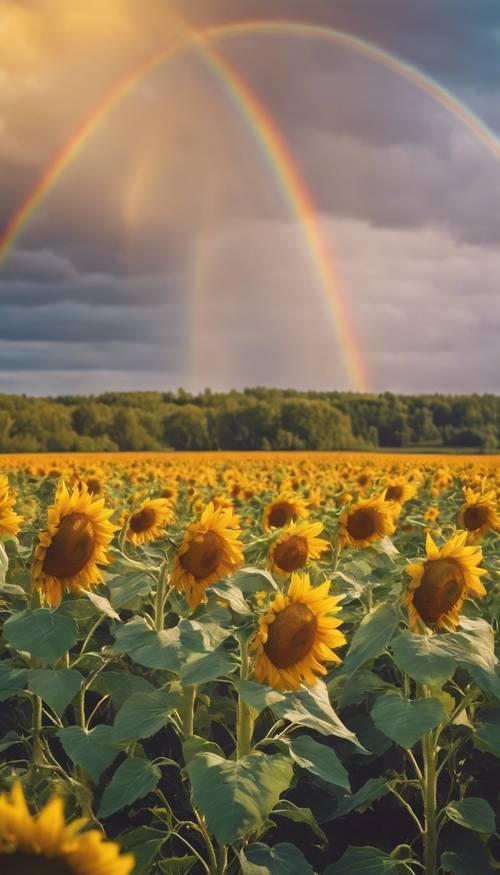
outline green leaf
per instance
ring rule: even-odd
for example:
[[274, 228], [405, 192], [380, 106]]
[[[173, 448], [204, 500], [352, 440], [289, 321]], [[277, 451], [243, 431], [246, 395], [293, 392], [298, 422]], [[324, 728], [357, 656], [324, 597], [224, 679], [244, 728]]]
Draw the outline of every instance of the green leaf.
[[349, 847], [339, 861], [328, 866], [323, 875], [403, 875], [403, 873], [412, 873], [411, 869], [396, 859], [390, 857], [380, 850], [371, 846]]
[[278, 843], [273, 848], [259, 842], [255, 842], [246, 847], [244, 851], [240, 851], [240, 862], [242, 875], [313, 875], [313, 869], [299, 849], [290, 843]]
[[354, 635], [348, 652], [345, 657], [341, 673], [353, 673], [364, 664], [382, 653], [389, 643], [398, 625], [398, 615], [394, 607], [390, 605], [382, 604], [364, 617]]
[[177, 706], [180, 699], [179, 694], [167, 692], [163, 690], [156, 690], [152, 692], [139, 692], [132, 695], [125, 701], [116, 716], [113, 731], [114, 738], [118, 742], [135, 740], [149, 737], [153, 735], [166, 725], [168, 716]]
[[116, 631], [116, 641], [112, 651], [118, 655], [126, 653], [137, 663], [149, 668], [174, 671], [178, 671], [181, 664], [178, 652], [180, 639], [180, 633], [178, 627], [160, 632], [151, 631], [143, 619], [137, 617], [127, 623]]
[[427, 732], [435, 728], [446, 716], [443, 704], [435, 698], [410, 700], [395, 694], [388, 694], [378, 698], [371, 712], [372, 719], [378, 729], [402, 747], [409, 749]]
[[493, 753], [500, 757], [500, 709], [487, 709], [480, 714], [473, 738], [476, 743], [478, 742], [485, 747], [487, 751]]
[[186, 855], [182, 857], [170, 857], [166, 860], [162, 861], [159, 865], [160, 870], [167, 875], [188, 875], [191, 871], [194, 865], [199, 861], [197, 857], [193, 855]]
[[350, 796], [346, 796], [341, 799], [333, 816], [329, 816], [324, 822], [334, 820], [356, 810], [363, 811], [370, 807], [373, 802], [378, 800], [389, 792], [386, 779], [384, 778], [374, 778], [368, 780], [358, 791]]
[[235, 613], [244, 614], [250, 614], [252, 610], [246, 601], [240, 589], [231, 581], [225, 580], [226, 581], [221, 581], [215, 586], [210, 587], [210, 592], [214, 592], [217, 597], [227, 600], [231, 608]]
[[253, 681], [243, 680], [236, 678], [232, 680], [243, 700], [255, 710], [259, 712], [263, 711], [266, 707], [273, 708], [277, 703], [282, 703], [286, 701], [286, 694], [280, 692], [267, 686]]
[[184, 760], [186, 764], [198, 754], [204, 752], [204, 753], [211, 752], [223, 758], [224, 754], [221, 748], [216, 743], [195, 735], [186, 738], [183, 743], [183, 750]]
[[161, 772], [158, 766], [152, 764], [149, 760], [136, 758], [128, 758], [120, 766], [115, 773], [110, 783], [105, 789], [98, 812], [99, 817], [106, 817], [145, 796], [155, 788], [161, 776]]
[[61, 729], [57, 734], [67, 755], [75, 765], [82, 767], [87, 771], [93, 781], [97, 783], [101, 775], [111, 764], [117, 756], [120, 750], [113, 737], [113, 727], [105, 725], [99, 725], [89, 731], [77, 726], [72, 726]]
[[44, 608], [36, 610], [25, 610], [13, 616], [6, 621], [3, 628], [3, 633], [7, 641], [18, 650], [28, 652], [33, 656], [40, 658], [52, 665], [67, 651], [73, 647], [77, 640], [77, 629], [75, 620]]
[[149, 875], [153, 870], [154, 864], [160, 853], [161, 849], [167, 838], [167, 833], [147, 826], [141, 826], [124, 833], [119, 837], [120, 845], [123, 852], [129, 852], [133, 853], [135, 860], [135, 866], [133, 870], [133, 875]]
[[272, 592], [277, 589], [277, 585], [272, 575], [269, 571], [254, 567], [249, 566], [239, 570], [233, 575], [231, 579], [235, 586], [243, 593], [247, 595], [251, 595], [258, 591], [265, 591]]
[[16, 668], [12, 660], [2, 660], [0, 663], [0, 702], [5, 701], [14, 697], [18, 694], [23, 691], [27, 683], [28, 674], [26, 669], [22, 669]]
[[9, 731], [7, 734], [0, 739], [0, 753], [8, 749], [12, 746], [23, 742], [23, 738], [17, 733], [13, 731]]
[[297, 764], [301, 767], [308, 770], [322, 779], [322, 780], [350, 791], [350, 786], [348, 773], [333, 750], [326, 745], [318, 743], [307, 735], [294, 737], [289, 743], [291, 755]]
[[391, 644], [394, 660], [399, 669], [409, 675], [418, 682], [429, 686], [440, 687], [455, 673], [456, 661], [447, 653], [440, 636], [420, 635], [405, 631], [396, 637]]
[[220, 647], [214, 651], [201, 654], [192, 654], [184, 660], [182, 665], [179, 670], [179, 676], [184, 686], [199, 685], [232, 673], [235, 669], [237, 664], [233, 658], [227, 653], [223, 647]]
[[29, 684], [29, 689], [44, 700], [58, 715], [62, 715], [67, 707], [73, 700], [80, 689], [83, 679], [82, 675], [76, 670], [63, 668], [56, 670], [33, 669], [28, 672]]
[[194, 804], [205, 816], [209, 830], [213, 833], [220, 844], [231, 844], [259, 827], [291, 782], [293, 771], [289, 758], [279, 754], [271, 755], [255, 752], [235, 761], [226, 760], [213, 753], [202, 753], [195, 756], [186, 766], [191, 781]]
[[460, 832], [459, 836], [454, 836], [447, 842], [448, 850], [441, 855], [441, 864], [444, 872], [454, 875], [492, 875], [498, 875], [498, 868], [491, 867], [488, 848], [474, 832]]
[[147, 679], [141, 676], [131, 674], [129, 671], [104, 671], [99, 675], [94, 683], [92, 688], [105, 694], [109, 694], [116, 708], [119, 709], [130, 696], [139, 692], [153, 692], [155, 688]]
[[271, 812], [269, 816], [272, 818], [276, 816], [280, 816], [298, 823], [306, 824], [311, 828], [322, 844], [327, 845], [327, 840], [326, 836], [320, 827], [313, 813], [310, 808], [297, 807], [294, 803], [287, 799], [281, 799], [276, 806]]
[[96, 593], [89, 589], [86, 593], [88, 598], [95, 606], [100, 611], [109, 617], [118, 621], [121, 622], [120, 616], [112, 606], [107, 598]]
[[491, 834], [495, 832], [496, 828], [495, 821], [495, 813], [487, 801], [478, 797], [469, 797], [460, 802], [458, 801], [450, 803], [446, 808], [446, 813], [449, 818], [461, 826], [478, 832]]
[[140, 600], [144, 596], [148, 595], [151, 591], [153, 582], [144, 572], [140, 571], [135, 573], [106, 579], [106, 584], [110, 593], [110, 601], [113, 608], [117, 610], [124, 608], [134, 607]]
[[293, 693], [285, 694], [283, 701], [276, 702], [272, 707], [273, 712], [278, 716], [289, 720], [293, 722], [313, 729], [324, 735], [335, 735], [351, 742], [361, 749], [365, 750], [358, 740], [355, 734], [344, 725], [331, 706], [326, 685], [322, 681], [318, 681], [314, 687], [301, 689]]

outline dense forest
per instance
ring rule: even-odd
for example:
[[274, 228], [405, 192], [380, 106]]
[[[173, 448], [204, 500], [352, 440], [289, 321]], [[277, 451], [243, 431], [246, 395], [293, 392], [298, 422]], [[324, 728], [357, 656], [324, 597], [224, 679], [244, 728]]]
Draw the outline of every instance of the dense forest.
[[99, 396], [70, 396], [43, 398], [0, 394], [0, 452], [156, 450], [166, 449], [185, 450], [304, 450], [402, 448], [415, 449], [466, 448], [481, 452], [494, 451], [500, 444], [500, 397], [493, 395], [468, 395], [460, 396], [430, 395], [359, 394], [339, 392], [303, 392], [262, 388], [218, 393], [207, 390], [195, 396], [184, 391], [106, 393]]

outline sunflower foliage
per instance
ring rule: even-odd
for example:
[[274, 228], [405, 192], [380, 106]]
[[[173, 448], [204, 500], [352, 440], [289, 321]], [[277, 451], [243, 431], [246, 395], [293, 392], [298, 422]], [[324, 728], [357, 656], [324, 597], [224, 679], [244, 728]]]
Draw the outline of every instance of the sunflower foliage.
[[12, 456], [0, 459], [0, 872], [147, 874], [358, 875], [385, 873], [494, 873], [500, 865], [497, 812], [500, 747], [500, 677], [496, 652], [499, 613], [497, 479], [495, 459], [372, 456], [265, 454], [238, 455]]

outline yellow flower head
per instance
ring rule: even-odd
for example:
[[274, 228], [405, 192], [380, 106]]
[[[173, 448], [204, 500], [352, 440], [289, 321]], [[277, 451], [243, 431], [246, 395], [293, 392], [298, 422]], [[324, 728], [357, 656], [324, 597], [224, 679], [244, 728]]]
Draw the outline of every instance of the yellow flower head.
[[404, 477], [400, 477], [396, 478], [392, 478], [385, 491], [385, 500], [394, 502], [401, 507], [408, 501], [415, 496], [417, 490], [415, 485], [411, 483]]
[[134, 866], [134, 857], [130, 854], [120, 855], [119, 844], [107, 841], [100, 830], [93, 830], [80, 834], [80, 830], [88, 822], [84, 819], [77, 820], [68, 825], [65, 821], [63, 800], [54, 796], [36, 816], [30, 814], [21, 785], [16, 782], [10, 792], [0, 795], [0, 870], [3, 875], [98, 875], [130, 875]]
[[167, 499], [161, 498], [154, 499], [146, 499], [134, 512], [130, 518], [127, 533], [127, 539], [136, 545], [140, 545], [155, 540], [165, 535], [165, 526], [173, 520], [173, 513], [171, 505]]
[[430, 506], [425, 512], [424, 517], [425, 521], [429, 522], [433, 522], [437, 520], [440, 514], [439, 508], [435, 506]]
[[264, 529], [268, 532], [275, 528], [281, 528], [287, 526], [290, 522], [294, 522], [299, 519], [306, 519], [308, 516], [307, 503], [301, 496], [286, 492], [282, 492], [274, 501], [265, 508], [263, 521]]
[[426, 543], [427, 561], [412, 563], [406, 569], [411, 578], [410, 586], [403, 598], [403, 602], [408, 609], [410, 629], [415, 632], [424, 632], [428, 626], [453, 631], [459, 623], [459, 613], [465, 598], [469, 596], [480, 597], [485, 595], [486, 589], [479, 578], [488, 572], [479, 566], [482, 559], [481, 547], [465, 546], [468, 532], [458, 532], [439, 550], [431, 535], [427, 534]]
[[316, 588], [311, 585], [308, 574], [295, 573], [292, 577], [286, 595], [279, 593], [269, 606], [266, 615], [261, 618], [259, 628], [254, 639], [254, 647], [256, 651], [255, 675], [258, 681], [269, 685], [279, 690], [297, 689], [303, 680], [313, 686], [317, 681], [317, 675], [326, 675], [325, 662], [340, 662], [340, 658], [331, 649], [347, 643], [343, 633], [338, 630], [342, 621], [333, 615], [340, 611], [338, 605], [339, 597], [329, 595], [330, 581], [325, 582]]
[[174, 556], [171, 581], [178, 591], [183, 591], [191, 608], [195, 608], [205, 597], [205, 588], [231, 573], [243, 562], [242, 544], [239, 539], [238, 517], [234, 515], [231, 509], [215, 508], [210, 502], [201, 515], [200, 521], [190, 525], [185, 533], [183, 541]]
[[464, 489], [465, 497], [465, 501], [460, 510], [458, 516], [458, 523], [461, 528], [468, 531], [468, 542], [473, 543], [479, 541], [483, 535], [490, 530], [497, 530], [500, 525], [500, 519], [496, 507], [495, 495], [493, 491], [486, 493], [476, 492], [466, 487]]
[[319, 522], [307, 522], [291, 523], [282, 531], [272, 545], [269, 552], [269, 562], [273, 571], [280, 575], [285, 576], [305, 566], [309, 561], [318, 559], [324, 551], [328, 549], [330, 545], [327, 540], [317, 537], [323, 531], [323, 524]]
[[6, 476], [0, 474], [0, 535], [5, 534], [15, 536], [19, 531], [24, 521], [22, 517], [13, 510], [16, 498], [11, 492], [9, 488], [9, 483]]
[[108, 521], [113, 511], [105, 508], [104, 500], [91, 498], [86, 487], [81, 489], [75, 488], [69, 493], [63, 481], [58, 488], [54, 505], [49, 507], [47, 530], [39, 534], [39, 543], [36, 548], [32, 572], [33, 586], [41, 590], [48, 603], [56, 608], [60, 603], [64, 589], [74, 592], [102, 583], [102, 574], [97, 565], [109, 564], [107, 549], [117, 528]]
[[342, 514], [340, 519], [339, 542], [341, 546], [348, 545], [358, 548], [364, 548], [388, 535], [392, 535], [395, 529], [394, 518], [394, 503], [385, 500], [385, 492], [367, 499], [361, 499]]

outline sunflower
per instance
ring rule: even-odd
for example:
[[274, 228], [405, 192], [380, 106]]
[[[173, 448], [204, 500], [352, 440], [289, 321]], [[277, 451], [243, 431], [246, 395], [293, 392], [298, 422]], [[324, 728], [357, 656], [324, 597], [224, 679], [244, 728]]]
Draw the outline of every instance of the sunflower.
[[279, 593], [268, 607], [268, 611], [261, 619], [253, 644], [256, 651], [255, 676], [259, 682], [266, 683], [279, 690], [297, 689], [303, 680], [312, 685], [316, 684], [318, 674], [323, 675], [327, 673], [324, 662], [340, 662], [340, 658], [331, 649], [347, 643], [343, 633], [338, 630], [341, 620], [331, 615], [339, 612], [339, 596], [329, 596], [330, 580], [316, 587], [311, 586], [308, 574], [294, 573], [292, 577], [286, 595]]
[[199, 521], [190, 525], [185, 533], [183, 541], [174, 556], [171, 581], [178, 591], [183, 591], [191, 608], [194, 609], [205, 597], [205, 590], [211, 584], [232, 573], [243, 561], [242, 544], [238, 537], [240, 533], [238, 517], [234, 515], [231, 509], [221, 508], [215, 509], [211, 501], [203, 512]]
[[407, 566], [407, 571], [411, 578], [411, 583], [402, 600], [408, 609], [410, 629], [415, 632], [423, 632], [427, 626], [453, 631], [459, 623], [459, 613], [465, 598], [470, 595], [477, 597], [485, 596], [486, 590], [480, 579], [488, 571], [478, 566], [482, 559], [481, 547], [466, 546], [467, 531], [457, 533], [439, 550], [431, 535], [427, 534], [426, 545], [427, 561], [413, 563]]
[[500, 522], [497, 512], [496, 507], [495, 495], [493, 491], [486, 493], [475, 492], [468, 488], [464, 488], [465, 497], [465, 501], [459, 512], [458, 519], [458, 523], [461, 528], [468, 531], [468, 543], [477, 542], [488, 530], [497, 530]]
[[320, 521], [315, 523], [303, 522], [297, 523], [291, 522], [279, 535], [272, 545], [269, 552], [269, 560], [271, 568], [279, 575], [285, 576], [305, 566], [308, 561], [318, 559], [323, 552], [330, 547], [328, 540], [317, 537], [323, 531], [323, 525]]
[[425, 511], [424, 516], [424, 520], [428, 522], [433, 522], [437, 520], [440, 514], [439, 508], [435, 506], [429, 506], [427, 510]]
[[385, 491], [368, 499], [361, 499], [342, 514], [340, 519], [339, 542], [341, 546], [348, 544], [354, 547], [361, 548], [367, 547], [373, 542], [393, 533], [395, 529], [394, 519], [395, 511], [394, 503], [385, 500]]
[[167, 499], [163, 498], [150, 499], [148, 498], [139, 505], [130, 517], [127, 533], [127, 539], [137, 546], [158, 539], [164, 535], [166, 525], [173, 521], [173, 513], [171, 504]]
[[288, 492], [283, 492], [270, 504], [265, 508], [263, 524], [265, 531], [269, 532], [274, 528], [281, 528], [287, 526], [290, 522], [294, 522], [298, 519], [304, 519], [308, 517], [307, 503], [304, 499], [297, 495], [293, 495]]
[[16, 782], [9, 793], [0, 794], [0, 870], [3, 875], [129, 875], [134, 867], [134, 857], [130, 854], [120, 855], [119, 844], [107, 841], [100, 830], [91, 830], [82, 834], [80, 830], [88, 822], [84, 819], [76, 820], [69, 825], [65, 821], [63, 800], [54, 796], [35, 817], [29, 811], [21, 785]]
[[385, 491], [385, 501], [392, 501], [401, 506], [401, 507], [408, 501], [415, 496], [417, 490], [415, 485], [409, 482], [403, 477], [399, 477], [391, 480]]
[[22, 516], [14, 512], [15, 496], [10, 492], [8, 480], [4, 475], [0, 475], [0, 535], [11, 535], [15, 536], [19, 531], [24, 521]]
[[89, 588], [102, 582], [102, 576], [97, 564], [109, 564], [107, 549], [117, 528], [108, 521], [112, 511], [105, 508], [103, 499], [97, 499], [90, 496], [86, 487], [74, 488], [70, 493], [63, 481], [56, 492], [55, 504], [49, 507], [47, 531], [39, 533], [39, 543], [36, 548], [32, 574], [34, 588], [40, 589], [51, 606], [57, 607], [60, 603], [64, 589], [74, 592]]

